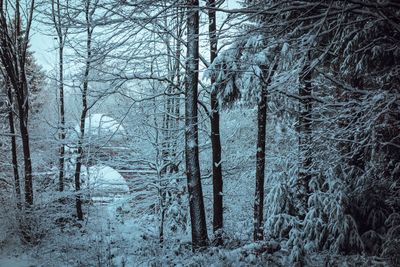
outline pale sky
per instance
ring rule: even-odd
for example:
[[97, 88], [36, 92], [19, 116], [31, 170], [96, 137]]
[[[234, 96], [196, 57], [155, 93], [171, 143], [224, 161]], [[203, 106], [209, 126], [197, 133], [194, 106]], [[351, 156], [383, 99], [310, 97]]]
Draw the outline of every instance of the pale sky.
[[47, 29], [39, 29], [40, 25], [35, 24], [32, 29], [30, 39], [31, 43], [31, 49], [34, 53], [34, 55], [37, 61], [42, 67], [45, 71], [50, 71], [54, 69], [56, 65], [57, 61], [57, 40], [54, 40], [53, 37], [44, 34], [44, 32], [51, 33], [51, 31]]
[[[57, 46], [58, 46], [54, 30], [47, 26], [44, 26], [35, 20], [34, 20], [32, 25], [30, 41], [31, 41], [31, 49], [34, 53], [36, 59], [40, 66], [47, 72], [56, 71], [57, 67], [58, 55]], [[236, 8], [240, 6], [237, 0], [226, 0], [224, 4], [224, 8]], [[221, 20], [218, 21], [221, 22]], [[207, 27], [204, 28], [207, 29]]]

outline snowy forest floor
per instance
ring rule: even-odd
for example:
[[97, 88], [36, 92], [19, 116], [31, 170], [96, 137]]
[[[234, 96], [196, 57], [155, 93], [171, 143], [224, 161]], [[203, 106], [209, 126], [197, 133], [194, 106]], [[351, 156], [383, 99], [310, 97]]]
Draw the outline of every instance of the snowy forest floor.
[[[0, 213], [7, 216], [0, 217], [0, 267], [79, 266], [253, 266], [297, 266], [290, 259], [291, 252], [284, 248], [278, 249], [281, 240], [270, 240], [254, 243], [252, 239], [252, 214], [254, 187], [255, 145], [254, 122], [256, 110], [252, 109], [237, 109], [224, 114], [222, 128], [224, 163], [224, 241], [224, 245], [219, 247], [211, 246], [203, 251], [193, 252], [190, 243], [190, 221], [188, 217], [187, 199], [183, 197], [178, 204], [172, 201], [166, 216], [164, 243], [159, 243], [159, 215], [154, 208], [157, 204], [157, 194], [147, 188], [145, 196], [140, 192], [131, 189], [130, 193], [105, 205], [84, 203], [85, 220], [81, 223], [71, 219], [75, 217], [74, 200], [69, 205], [55, 204], [56, 197], [42, 192], [37, 194], [39, 210], [34, 223], [37, 227], [37, 232], [41, 233], [39, 243], [35, 245], [24, 245], [16, 232], [15, 212], [6, 204], [0, 206]], [[327, 252], [319, 253], [311, 252], [304, 255], [304, 266], [390, 266], [381, 259], [362, 255], [337, 255]], [[209, 140], [204, 137], [201, 141], [203, 145], [201, 151], [204, 197], [209, 237], [211, 238], [212, 204], [212, 183], [209, 173]], [[269, 141], [268, 146], [266, 192], [266, 199], [272, 198], [271, 187], [274, 182], [272, 178], [280, 179], [281, 170], [277, 161], [285, 156], [282, 147]], [[64, 222], [57, 222], [57, 218], [69, 218]], [[184, 187], [186, 181], [182, 179], [179, 186]], [[147, 182], [156, 177], [143, 177]], [[5, 199], [2, 203], [12, 203], [10, 199]], [[184, 227], [178, 226], [177, 221], [184, 223]], [[145, 184], [139, 180], [142, 187], [146, 188]], [[240, 116], [245, 119], [237, 120]], [[288, 140], [283, 137], [284, 143]]]
[[[113, 205], [107, 208], [99, 205], [90, 207], [89, 214], [89, 219], [82, 224], [75, 223], [55, 228], [43, 238], [38, 246], [23, 245], [17, 236], [11, 236], [6, 243], [1, 244], [0, 257], [0, 267], [75, 266], [293, 266], [288, 259], [289, 252], [284, 250], [274, 251], [279, 243], [273, 241], [255, 243], [248, 240], [227, 240], [222, 247], [211, 247], [199, 252], [192, 252], [190, 244], [190, 236], [187, 232], [173, 238], [168, 237], [161, 246], [159, 242], [156, 224], [156, 217], [148, 216], [137, 218], [115, 214]], [[359, 255], [349, 256], [331, 255], [327, 253], [305, 255], [305, 266], [388, 266], [377, 258], [367, 257]]]

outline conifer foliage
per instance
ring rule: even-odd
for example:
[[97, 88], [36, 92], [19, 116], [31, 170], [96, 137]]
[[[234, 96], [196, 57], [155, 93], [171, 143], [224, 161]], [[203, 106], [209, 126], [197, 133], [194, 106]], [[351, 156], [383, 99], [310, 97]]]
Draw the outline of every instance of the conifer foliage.
[[[399, 175], [399, 149], [399, 82], [397, 72], [399, 64], [399, 5], [393, 1], [378, 2], [368, 1], [347, 2], [339, 1], [320, 1], [316, 3], [305, 1], [288, 2], [278, 1], [247, 1], [247, 7], [253, 22], [248, 30], [216, 60], [209, 70], [215, 72], [222, 87], [220, 91], [222, 102], [236, 88], [239, 92], [234, 95], [254, 95], [255, 83], [263, 77], [263, 65], [269, 66], [278, 53], [275, 47], [281, 47], [278, 66], [274, 74], [266, 102], [275, 107], [268, 109], [274, 118], [276, 108], [289, 111], [288, 116], [279, 113], [280, 122], [295, 130], [296, 134], [287, 137], [294, 141], [298, 138], [297, 151], [289, 148], [282, 150], [298, 164], [288, 162], [262, 163], [268, 169], [277, 164], [286, 169], [285, 173], [266, 178], [268, 182], [266, 202], [267, 209], [265, 229], [266, 237], [283, 239], [290, 250], [292, 261], [302, 262], [305, 252], [327, 250], [348, 253], [365, 251], [378, 255], [386, 248], [381, 240], [384, 235], [392, 232], [390, 227], [384, 227], [386, 221], [400, 211], [396, 200], [398, 192], [396, 180]], [[259, 102], [263, 98], [262, 93], [255, 93]], [[262, 151], [258, 144], [257, 151]]]

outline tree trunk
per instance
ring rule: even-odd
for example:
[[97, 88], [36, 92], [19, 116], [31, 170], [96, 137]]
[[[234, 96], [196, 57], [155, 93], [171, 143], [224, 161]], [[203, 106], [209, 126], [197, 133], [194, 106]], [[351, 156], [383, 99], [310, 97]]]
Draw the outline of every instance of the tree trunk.
[[86, 21], [86, 30], [87, 34], [86, 47], [86, 60], [84, 76], [82, 96], [82, 110], [80, 120], [80, 136], [78, 142], [78, 154], [75, 171], [75, 177], [76, 203], [76, 208], [78, 220], [83, 220], [82, 202], [81, 198], [80, 189], [80, 181], [81, 167], [84, 154], [83, 143], [84, 145], [85, 129], [85, 125], [86, 117], [88, 109], [87, 98], [88, 92], [89, 76], [91, 65], [91, 61], [92, 53], [91, 49], [93, 28], [91, 28], [90, 19], [90, 1], [86, 1], [85, 9]]
[[172, 120], [171, 113], [172, 115], [173, 103], [171, 98], [173, 97], [169, 95], [169, 94], [173, 92], [171, 87], [169, 86], [167, 90], [168, 95], [164, 96], [165, 101], [164, 106], [165, 112], [163, 117], [162, 136], [162, 161], [163, 166], [162, 170], [162, 174], [168, 173], [170, 172], [171, 164], [172, 164], [171, 157], [171, 153], [174, 148], [171, 145], [171, 131], [173, 131]]
[[17, 147], [16, 142], [16, 136], [14, 119], [13, 108], [13, 99], [11, 87], [8, 83], [6, 76], [5, 78], [5, 84], [7, 89], [7, 93], [9, 104], [9, 115], [8, 113], [9, 121], [9, 125], [11, 137], [11, 144], [12, 162], [14, 178], [15, 187], [17, 202], [17, 207], [20, 207], [21, 199], [20, 179], [19, 175], [18, 164]]
[[[26, 204], [31, 205], [33, 204], [33, 196], [32, 173], [32, 169], [28, 125], [28, 112], [29, 108], [28, 103], [28, 91], [25, 70], [25, 61], [22, 55], [17, 62], [13, 61], [18, 57], [9, 53], [2, 53], [1, 58], [11, 85], [15, 93], [19, 119], [19, 125], [22, 143], [24, 164], [25, 200]], [[6, 50], [12, 51], [12, 46], [4, 35], [2, 37], [2, 45], [7, 48]], [[21, 50], [15, 53], [22, 54]], [[19, 67], [15, 69], [15, 65], [19, 65]]]
[[159, 201], [160, 209], [160, 218], [159, 235], [159, 241], [161, 245], [164, 241], [164, 228], [165, 216], [165, 212], [166, 208], [164, 206], [164, 197], [162, 191], [162, 189], [159, 190], [160, 203]]
[[[216, 90], [212, 90], [210, 95], [211, 107], [211, 132], [212, 154], [213, 187], [213, 229], [215, 237], [215, 242], [218, 246], [222, 244], [222, 233], [221, 233], [223, 226], [223, 185], [222, 172], [221, 153], [220, 130], [220, 124], [219, 105]], [[217, 55], [216, 17], [216, 12], [212, 8], [215, 8], [215, 0], [208, 0], [207, 6], [211, 8], [208, 12], [209, 26], [210, 52], [210, 62], [213, 62]], [[217, 79], [213, 76], [211, 78], [211, 84], [214, 85]]]
[[59, 156], [59, 190], [60, 192], [64, 191], [64, 180], [65, 172], [64, 174], [65, 156], [65, 116], [64, 97], [63, 74], [63, 42], [62, 37], [60, 34], [59, 60], [59, 101], [60, 128], [59, 137], [60, 141]]
[[261, 95], [261, 99], [258, 104], [258, 137], [257, 142], [256, 165], [256, 189], [255, 193], [254, 216], [254, 236], [253, 234], [254, 241], [263, 240], [263, 206], [264, 196], [265, 162], [266, 126], [267, 106], [267, 90], [263, 85]]
[[30, 147], [30, 139], [28, 127], [28, 113], [29, 109], [28, 102], [29, 104], [28, 95], [28, 91], [25, 70], [25, 62], [21, 59], [20, 66], [20, 75], [18, 83], [19, 87], [16, 93], [17, 93], [19, 116], [19, 121], [20, 131], [22, 143], [24, 163], [25, 181], [24, 183], [25, 187], [25, 202], [29, 205], [33, 205], [33, 190], [32, 171], [32, 167]]
[[[27, 123], [27, 111], [24, 107], [20, 107], [19, 110], [20, 119], [19, 121], [23, 152], [24, 163], [25, 181], [24, 186], [25, 184], [25, 202], [30, 205], [34, 204], [33, 203], [33, 192], [32, 169], [31, 156], [30, 150], [29, 133]], [[22, 105], [24, 104], [19, 104]]]
[[264, 219], [263, 215], [264, 201], [264, 191], [265, 169], [265, 156], [266, 136], [266, 132], [267, 112], [268, 106], [267, 95], [268, 91], [267, 89], [271, 82], [273, 76], [277, 67], [277, 62], [275, 62], [271, 72], [268, 73], [269, 68], [265, 66], [263, 68], [263, 80], [261, 88], [261, 95], [260, 99], [258, 103], [258, 115], [257, 113], [258, 129], [257, 147], [256, 158], [256, 187], [255, 192], [254, 215], [254, 228], [253, 237], [254, 241], [263, 240], [264, 231], [263, 230]]
[[59, 48], [58, 52], [59, 52], [59, 100], [59, 138], [60, 142], [59, 155], [59, 190], [60, 192], [64, 191], [65, 163], [65, 118], [64, 95], [64, 83], [63, 70], [64, 66], [63, 62], [64, 38], [67, 30], [65, 28], [64, 33], [61, 24], [61, 17], [60, 0], [52, 0], [52, 16], [55, 29], [57, 33]]
[[[82, 144], [81, 140], [79, 140], [78, 145], [78, 155], [76, 165], [74, 181], [75, 181], [75, 185], [76, 197], [75, 196], [76, 208], [77, 216], [78, 220], [83, 220], [82, 202], [81, 198], [80, 187], [80, 175], [83, 156], [83, 147], [82, 149], [83, 144]], [[82, 133], [82, 129], [81, 132], [81, 137], [83, 140]]]
[[198, 82], [199, 54], [199, 0], [187, 0], [188, 7], [187, 14], [187, 38], [188, 42], [187, 51], [186, 76], [185, 91], [186, 98], [185, 105], [185, 141], [186, 163], [186, 169], [189, 197], [192, 237], [192, 243], [193, 249], [195, 249], [207, 246], [207, 232], [201, 180], [199, 160], [198, 137], [198, 115], [197, 104]]
[[16, 0], [16, 27], [15, 31], [16, 35], [16, 56], [17, 60], [16, 64], [20, 64], [15, 68], [19, 71], [16, 71], [18, 79], [17, 86], [15, 89], [18, 104], [19, 116], [20, 131], [22, 142], [24, 163], [25, 181], [25, 201], [29, 206], [33, 205], [33, 192], [32, 169], [30, 146], [30, 139], [28, 127], [29, 101], [28, 97], [29, 95], [28, 86], [25, 67], [26, 67], [26, 56], [28, 45], [30, 26], [32, 21], [34, 6], [34, 0], [31, 1], [30, 10], [27, 23], [25, 30], [25, 34], [21, 36], [21, 24], [20, 5], [20, 1]]
[[[24, 167], [24, 182], [26, 211], [29, 212], [30, 208], [33, 204], [33, 193], [32, 166], [30, 148], [30, 139], [28, 127], [29, 101], [28, 97], [29, 95], [27, 79], [25, 70], [27, 57], [27, 52], [30, 28], [32, 21], [35, 4], [34, 0], [31, 0], [29, 7], [24, 14], [26, 21], [25, 31], [22, 35], [21, 26], [21, 18], [20, 11], [21, 5], [19, 0], [15, 0], [14, 9], [15, 27], [13, 28], [13, 23], [7, 21], [10, 17], [11, 13], [7, 13], [7, 7], [4, 7], [4, 2], [0, 0], [0, 41], [1, 45], [0, 54], [0, 58], [8, 79], [9, 92], [8, 96], [12, 101], [15, 95], [15, 102], [18, 110], [19, 126], [22, 144]], [[24, 238], [26, 242], [32, 242], [31, 229], [29, 222], [23, 221], [20, 226]], [[15, 169], [17, 160], [16, 155], [16, 145], [13, 149], [13, 161], [14, 175], [19, 171]], [[9, 117], [10, 127], [15, 126], [13, 121]]]
[[174, 161], [171, 171], [178, 174], [179, 168], [179, 163], [176, 158], [177, 154], [179, 135], [177, 130], [180, 128], [180, 97], [181, 75], [180, 69], [181, 59], [181, 40], [183, 30], [182, 26], [184, 23], [184, 13], [182, 12], [180, 7], [177, 7], [176, 13], [177, 19], [177, 32], [176, 34], [178, 38], [176, 39], [175, 62], [175, 68], [174, 66], [175, 74], [175, 83], [178, 88], [175, 88], [174, 93], [174, 99], [173, 103], [174, 103], [173, 111], [175, 118], [173, 122], [175, 131], [173, 137], [173, 149], [171, 157], [175, 160]]

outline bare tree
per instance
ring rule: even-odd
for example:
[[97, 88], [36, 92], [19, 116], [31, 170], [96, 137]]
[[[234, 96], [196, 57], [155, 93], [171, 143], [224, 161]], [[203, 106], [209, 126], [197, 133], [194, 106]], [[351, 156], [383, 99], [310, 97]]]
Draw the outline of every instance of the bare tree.
[[16, 136], [15, 125], [14, 112], [14, 104], [12, 92], [12, 89], [8, 81], [6, 74], [2, 72], [4, 80], [4, 84], [7, 92], [8, 108], [8, 115], [11, 143], [12, 164], [14, 179], [14, 185], [16, 194], [17, 202], [17, 206], [20, 207], [21, 197], [20, 178], [19, 174], [18, 161], [17, 147]]
[[16, 0], [14, 7], [15, 27], [12, 27], [12, 22], [8, 19], [9, 17], [7, 8], [10, 8], [11, 5], [7, 6], [5, 0], [0, 0], [0, 40], [1, 44], [0, 57], [6, 73], [10, 82], [11, 87], [15, 95], [19, 121], [19, 127], [21, 136], [24, 162], [25, 188], [25, 203], [29, 206], [33, 204], [32, 162], [31, 160], [30, 141], [28, 126], [29, 100], [28, 102], [29, 91], [26, 73], [26, 65], [28, 44], [30, 31], [33, 15], [35, 8], [35, 0], [30, 1], [29, 9], [24, 11], [26, 19], [25, 24], [24, 31], [22, 31], [22, 25], [21, 4], [19, 0]]
[[198, 133], [198, 111], [197, 106], [199, 58], [199, 0], [187, 0], [187, 38], [188, 42], [187, 49], [186, 77], [185, 90], [185, 134], [186, 168], [187, 181], [188, 185], [189, 199], [191, 221], [192, 241], [192, 245], [194, 249], [207, 246], [207, 232], [201, 178], [199, 160]]
[[[65, 163], [65, 135], [66, 137], [65, 128], [65, 116], [64, 93], [64, 51], [65, 41], [68, 30], [67, 25], [62, 24], [62, 16], [61, 11], [60, 0], [52, 0], [51, 7], [52, 5], [52, 16], [54, 27], [56, 31], [57, 35], [58, 46], [58, 55], [59, 63], [58, 61], [59, 70], [58, 76], [59, 94], [59, 138], [60, 142], [59, 155], [59, 190], [60, 192], [64, 191]], [[66, 7], [68, 7], [70, 1], [66, 1]]]
[[92, 16], [96, 8], [97, 2], [96, 0], [93, 4], [91, 0], [85, 0], [85, 4], [84, 11], [85, 17], [86, 45], [85, 66], [83, 78], [82, 91], [82, 107], [79, 126], [79, 135], [77, 149], [77, 157], [75, 169], [75, 174], [74, 178], [76, 194], [76, 208], [78, 220], [83, 220], [82, 202], [80, 190], [81, 188], [81, 172], [82, 162], [84, 155], [84, 149], [85, 125], [87, 113], [89, 109], [88, 104], [89, 77], [92, 61], [92, 38], [94, 29], [94, 25], [92, 23]]

